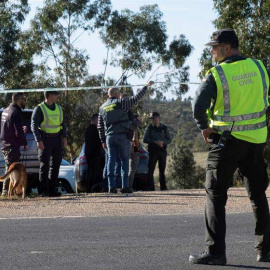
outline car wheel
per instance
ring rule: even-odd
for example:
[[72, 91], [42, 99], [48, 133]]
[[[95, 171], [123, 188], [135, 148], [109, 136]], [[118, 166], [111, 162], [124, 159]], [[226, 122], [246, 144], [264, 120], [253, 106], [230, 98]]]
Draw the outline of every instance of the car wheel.
[[73, 191], [69, 184], [70, 183], [65, 182], [67, 181], [60, 180], [58, 186], [57, 185], [57, 190], [61, 192], [62, 194], [73, 193]]

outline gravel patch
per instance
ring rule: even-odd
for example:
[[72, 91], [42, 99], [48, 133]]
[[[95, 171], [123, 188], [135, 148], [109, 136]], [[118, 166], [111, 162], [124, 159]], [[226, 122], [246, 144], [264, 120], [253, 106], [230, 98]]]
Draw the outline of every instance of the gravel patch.
[[[147, 192], [136, 192], [130, 195], [109, 195], [104, 193], [98, 194], [68, 194], [58, 198], [28, 197], [24, 200], [17, 198], [10, 200], [6, 198], [0, 198], [0, 218], [18, 218], [67, 217], [74, 217], [78, 216], [87, 217], [91, 216], [95, 217], [110, 216], [127, 216], [150, 215], [170, 215], [193, 214], [203, 214], [205, 202], [205, 191], [202, 189], [194, 190], [178, 190]], [[226, 209], [227, 213], [241, 213], [252, 212], [251, 206], [245, 188], [230, 188], [228, 195], [228, 200]], [[270, 199], [270, 191], [268, 190], [267, 195]]]

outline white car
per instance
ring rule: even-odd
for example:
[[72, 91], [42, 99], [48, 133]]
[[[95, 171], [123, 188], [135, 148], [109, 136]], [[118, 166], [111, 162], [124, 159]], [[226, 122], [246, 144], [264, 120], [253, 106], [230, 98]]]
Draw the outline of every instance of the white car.
[[76, 189], [75, 184], [74, 169], [74, 165], [71, 164], [67, 161], [63, 159], [62, 160], [58, 177], [59, 183], [58, 188], [58, 192], [60, 192], [63, 194], [70, 193], [74, 193]]

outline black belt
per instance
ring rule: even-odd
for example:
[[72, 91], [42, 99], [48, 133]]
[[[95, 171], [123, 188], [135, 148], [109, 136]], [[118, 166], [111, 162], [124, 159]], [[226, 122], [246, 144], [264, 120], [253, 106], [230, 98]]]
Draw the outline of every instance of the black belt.
[[49, 138], [53, 138], [60, 137], [60, 133], [45, 133], [45, 137]]

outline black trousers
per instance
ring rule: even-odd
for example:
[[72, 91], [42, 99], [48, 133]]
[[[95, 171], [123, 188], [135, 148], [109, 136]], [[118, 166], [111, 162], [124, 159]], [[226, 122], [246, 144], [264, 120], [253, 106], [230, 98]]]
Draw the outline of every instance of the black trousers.
[[105, 159], [104, 155], [100, 154], [96, 154], [95, 156], [88, 156], [87, 158], [88, 170], [87, 177], [87, 181], [86, 186], [87, 192], [91, 192], [92, 188], [93, 187], [97, 184], [101, 184], [102, 182], [104, 165], [105, 163]]
[[45, 193], [53, 195], [57, 191], [55, 190], [58, 180], [58, 176], [62, 158], [62, 146], [60, 137], [54, 137], [52, 138], [46, 138], [42, 140], [44, 145], [44, 150], [38, 149], [38, 155], [40, 163], [39, 178], [40, 184], [39, 189], [39, 193]]
[[217, 255], [224, 255], [226, 250], [225, 239], [226, 230], [225, 213], [225, 207], [227, 200], [227, 191], [233, 180], [233, 175], [238, 167], [243, 177], [244, 182], [252, 207], [255, 219], [255, 248], [258, 253], [265, 254], [269, 252], [269, 207], [265, 192], [269, 182], [266, 169], [266, 165], [263, 156], [264, 144], [255, 144], [240, 140], [233, 137], [229, 142], [225, 149], [221, 149], [214, 145], [209, 151], [206, 169], [206, 180], [205, 184], [206, 194], [205, 220], [206, 226], [206, 249], [210, 254]]
[[[20, 148], [18, 147], [12, 147], [8, 148], [2, 149], [2, 153], [4, 157], [5, 163], [5, 165], [6, 173], [9, 168], [10, 165], [15, 162], [19, 162], [21, 154], [20, 152]], [[2, 190], [4, 191], [8, 191], [9, 183], [10, 180], [8, 179], [3, 182], [3, 186]]]
[[149, 158], [148, 169], [149, 167], [148, 176], [148, 183], [147, 183], [149, 191], [150, 190], [155, 190], [153, 174], [156, 166], [157, 161], [159, 165], [159, 174], [160, 190], [165, 189], [167, 188], [166, 184], [165, 173], [166, 166], [167, 152], [165, 149], [155, 150], [150, 150], [149, 148]]

